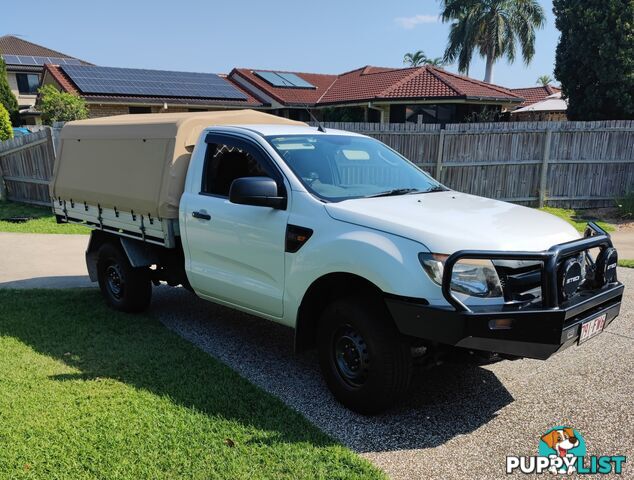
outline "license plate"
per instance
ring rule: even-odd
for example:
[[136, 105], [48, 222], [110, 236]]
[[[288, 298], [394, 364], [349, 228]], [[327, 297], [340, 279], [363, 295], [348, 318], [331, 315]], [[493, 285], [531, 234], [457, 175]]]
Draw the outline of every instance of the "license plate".
[[579, 344], [601, 333], [605, 325], [606, 317], [606, 313], [599, 316], [582, 324], [581, 327], [581, 332], [579, 338]]

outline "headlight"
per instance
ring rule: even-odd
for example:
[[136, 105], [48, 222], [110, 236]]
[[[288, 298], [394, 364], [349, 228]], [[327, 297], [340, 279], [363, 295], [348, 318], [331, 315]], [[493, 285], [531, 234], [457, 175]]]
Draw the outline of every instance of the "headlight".
[[[494, 266], [490, 260], [479, 260], [463, 259], [456, 263], [453, 269], [451, 283], [451, 290], [463, 294], [482, 298], [501, 297], [503, 296], [502, 286]], [[441, 286], [444, 268], [444, 262], [448, 256], [444, 255], [427, 253], [419, 253], [419, 259], [423, 268], [431, 280]]]

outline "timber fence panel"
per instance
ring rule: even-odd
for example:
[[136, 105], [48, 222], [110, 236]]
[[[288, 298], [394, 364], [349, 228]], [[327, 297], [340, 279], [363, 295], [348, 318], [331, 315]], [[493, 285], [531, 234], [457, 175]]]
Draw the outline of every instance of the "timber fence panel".
[[54, 156], [50, 129], [46, 128], [29, 135], [22, 136], [0, 143], [0, 182], [4, 182], [7, 199], [14, 201], [46, 205], [51, 205], [48, 185], [53, 172]]
[[459, 191], [520, 203], [580, 208], [587, 208], [614, 205], [616, 198], [634, 189], [634, 120], [571, 122], [564, 121], [546, 122], [517, 122], [448, 124], [444, 128], [435, 124], [324, 123], [325, 128], [336, 128], [365, 134], [381, 140], [432, 174], [444, 184]]

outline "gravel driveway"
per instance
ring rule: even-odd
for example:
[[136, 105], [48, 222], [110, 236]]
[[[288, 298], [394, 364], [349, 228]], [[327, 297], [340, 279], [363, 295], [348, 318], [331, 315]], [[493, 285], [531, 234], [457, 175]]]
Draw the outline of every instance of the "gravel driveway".
[[[489, 365], [460, 362], [446, 364], [416, 377], [411, 393], [405, 403], [385, 414], [374, 417], [364, 417], [346, 410], [334, 401], [320, 378], [315, 353], [296, 355], [292, 352], [293, 337], [290, 329], [203, 301], [183, 289], [156, 288], [151, 310], [164, 324], [204, 350], [225, 362], [249, 380], [275, 395], [304, 415], [315, 424], [382, 468], [393, 478], [411, 479], [422, 478], [503, 478], [506, 455], [536, 455], [540, 435], [553, 426], [567, 424], [574, 426], [586, 439], [589, 455], [633, 455], [634, 448], [634, 269], [619, 269], [619, 277], [628, 287], [621, 314], [604, 333], [581, 347], [573, 347], [545, 362], [530, 360], [504, 361]], [[39, 236], [19, 238], [2, 233], [0, 242], [0, 287], [55, 287], [88, 285], [84, 270], [80, 267], [87, 238]], [[34, 252], [32, 241], [37, 242], [39, 259], [27, 258], [22, 264], [16, 264], [16, 248]], [[634, 478], [634, 466], [626, 462], [624, 478]]]
[[[292, 351], [292, 333], [290, 329], [202, 301], [182, 289], [161, 288], [152, 303], [152, 312], [171, 329], [229, 365], [252, 382], [279, 397], [318, 426], [382, 468], [393, 478], [503, 478], [506, 455], [536, 455], [540, 435], [554, 426], [568, 424], [577, 429], [586, 439], [589, 455], [634, 454], [634, 269], [619, 269], [620, 279], [633, 288], [628, 290], [621, 314], [604, 333], [580, 347], [573, 347], [545, 362], [533, 360], [504, 361], [484, 366], [467, 363], [451, 363], [418, 375], [407, 401], [398, 408], [377, 417], [364, 417], [348, 411], [335, 402], [321, 379], [314, 353], [295, 355]], [[634, 476], [634, 466], [626, 464], [625, 473]]]

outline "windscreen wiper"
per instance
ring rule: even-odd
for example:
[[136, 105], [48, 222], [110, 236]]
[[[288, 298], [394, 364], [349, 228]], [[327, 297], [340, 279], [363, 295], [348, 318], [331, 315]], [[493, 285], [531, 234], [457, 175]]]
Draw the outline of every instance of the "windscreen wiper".
[[420, 190], [413, 188], [401, 188], [397, 189], [394, 189], [370, 195], [365, 196], [364, 198], [370, 198], [390, 196], [403, 195], [416, 192], [420, 192]]
[[448, 191], [449, 189], [441, 185], [437, 185], [437, 186], [432, 187], [429, 189], [422, 192], [420, 193], [428, 193], [435, 192]]

